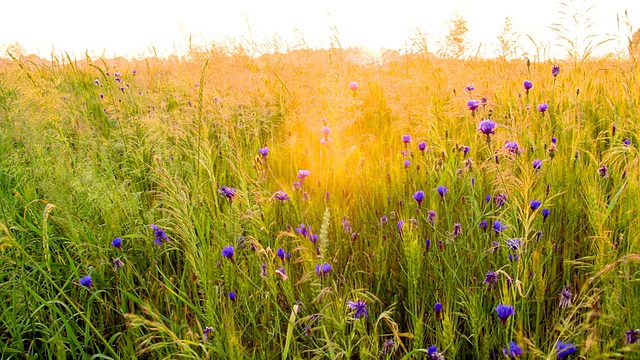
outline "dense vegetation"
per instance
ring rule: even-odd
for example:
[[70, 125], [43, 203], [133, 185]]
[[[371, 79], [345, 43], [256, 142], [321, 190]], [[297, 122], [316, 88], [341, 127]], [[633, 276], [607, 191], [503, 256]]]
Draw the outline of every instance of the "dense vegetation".
[[0, 358], [84, 358], [344, 358], [504, 358], [637, 358], [640, 328], [639, 145], [640, 70], [635, 62], [617, 59], [547, 62], [488, 60], [444, 60], [416, 54], [370, 61], [349, 50], [299, 51], [251, 57], [241, 52], [215, 48], [179, 58], [132, 61], [59, 59], [47, 64], [18, 59], [0, 63]]

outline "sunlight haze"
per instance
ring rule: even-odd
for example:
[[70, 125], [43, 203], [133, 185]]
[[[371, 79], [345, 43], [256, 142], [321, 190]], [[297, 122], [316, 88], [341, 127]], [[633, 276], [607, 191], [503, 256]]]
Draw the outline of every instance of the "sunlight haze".
[[[336, 36], [342, 47], [360, 46], [375, 52], [381, 49], [404, 50], [409, 37], [419, 29], [426, 33], [429, 50], [435, 52], [439, 42], [446, 37], [448, 22], [458, 13], [468, 21], [469, 55], [477, 53], [482, 56], [496, 56], [498, 46], [496, 38], [501, 31], [507, 16], [512, 19], [514, 30], [520, 34], [521, 53], [536, 51], [527, 34], [541, 46], [552, 47], [551, 56], [564, 56], [564, 51], [555, 45], [555, 35], [548, 26], [559, 20], [560, 3], [553, 0], [525, 1], [491, 0], [486, 1], [452, 0], [444, 2], [419, 2], [402, 0], [382, 4], [365, 1], [344, 1], [302, 2], [289, 0], [261, 1], [250, 0], [225, 2], [209, 2], [186, 0], [179, 3], [117, 0], [106, 2], [89, 2], [74, 0], [64, 0], [57, 2], [36, 0], [32, 2], [13, 2], [3, 5], [4, 10], [0, 16], [0, 49], [4, 50], [8, 45], [19, 43], [26, 51], [46, 58], [52, 53], [70, 52], [79, 57], [87, 51], [93, 56], [124, 56], [133, 57], [150, 55], [154, 46], [160, 55], [185, 53], [190, 37], [193, 44], [200, 45], [214, 41], [218, 42], [251, 40], [257, 43], [271, 42], [277, 38], [291, 49], [303, 42], [310, 47], [328, 47]], [[629, 0], [609, 0], [606, 4], [593, 1], [573, 1], [578, 8], [596, 7], [587, 14], [594, 23], [590, 33], [602, 35], [609, 34], [615, 39], [601, 49], [607, 52], [623, 51], [629, 31], [622, 18], [626, 9], [635, 32], [640, 23], [640, 2]]]

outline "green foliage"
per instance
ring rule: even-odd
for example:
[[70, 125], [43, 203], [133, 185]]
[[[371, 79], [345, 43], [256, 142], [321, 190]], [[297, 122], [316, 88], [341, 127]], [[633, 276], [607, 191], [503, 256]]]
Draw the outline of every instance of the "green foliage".
[[[638, 344], [625, 344], [625, 332], [640, 327], [638, 210], [639, 190], [638, 68], [633, 62], [602, 60], [562, 63], [562, 73], [552, 77], [550, 63], [437, 59], [412, 54], [384, 64], [360, 65], [353, 50], [314, 51], [306, 49], [251, 58], [243, 51], [225, 51], [193, 49], [188, 59], [100, 60], [63, 58], [40, 66], [17, 59], [3, 65], [0, 83], [0, 358], [152, 358], [235, 359], [407, 358], [424, 356], [432, 344], [447, 358], [489, 358], [515, 340], [529, 358], [553, 358], [557, 340], [574, 343], [583, 358], [634, 357]], [[465, 24], [460, 18], [452, 39], [452, 54], [464, 55]], [[502, 324], [495, 313], [497, 304], [513, 305], [516, 314]], [[477, 130], [480, 119], [496, 120], [496, 133], [486, 137]], [[152, 224], [162, 229], [169, 239], [156, 246]], [[466, 101], [484, 96], [489, 100], [471, 113]], [[366, 304], [368, 319], [350, 304], [360, 299]], [[516, 154], [503, 147], [513, 140], [520, 145]], [[420, 189], [426, 194], [420, 205], [411, 197]], [[497, 283], [484, 283], [488, 271], [496, 273]], [[234, 246], [234, 257], [221, 256], [226, 246]], [[79, 284], [85, 275], [91, 275], [92, 288]], [[525, 79], [535, 84], [527, 94], [521, 86]], [[493, 231], [494, 220], [507, 225], [503, 231]], [[537, 112], [537, 104], [548, 102], [548, 112]], [[115, 237], [123, 239], [121, 249], [110, 245]], [[564, 286], [572, 293], [560, 306]], [[274, 195], [282, 189], [290, 200], [280, 200]], [[450, 191], [441, 197], [436, 190], [441, 184]], [[542, 202], [540, 209], [530, 209], [532, 199]], [[360, 84], [356, 91], [347, 87], [354, 79]], [[540, 169], [533, 169], [534, 159], [543, 160]], [[220, 190], [224, 186], [236, 189], [232, 194]], [[328, 263], [332, 270], [318, 274]], [[268, 155], [257, 153], [267, 145]], [[471, 82], [476, 90], [463, 90]], [[298, 170], [310, 171], [305, 179]]]

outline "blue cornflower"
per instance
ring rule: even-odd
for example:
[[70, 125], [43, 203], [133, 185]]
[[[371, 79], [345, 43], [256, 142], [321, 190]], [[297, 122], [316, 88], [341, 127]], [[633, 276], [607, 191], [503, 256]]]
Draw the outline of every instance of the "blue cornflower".
[[535, 159], [534, 161], [533, 159], [532, 165], [534, 169], [535, 170], [539, 170], [541, 168], [542, 164], [543, 163], [541, 159]]
[[413, 196], [414, 200], [418, 203], [418, 207], [420, 207], [425, 195], [423, 191], [422, 190], [418, 190], [420, 191], [415, 192]]
[[442, 185], [441, 185], [437, 187], [437, 191], [441, 198], [443, 199], [446, 194], [448, 194], [449, 191], [447, 187]]
[[480, 101], [478, 100], [471, 100], [467, 101], [468, 110], [475, 111], [479, 107], [480, 103]]
[[363, 317], [367, 320], [368, 320], [368, 309], [366, 303], [362, 300], [358, 300], [354, 302], [352, 301], [348, 301], [348, 306], [351, 310], [355, 310], [354, 317], [355, 319], [359, 319]]
[[486, 220], [482, 220], [479, 224], [479, 226], [483, 231], [487, 231], [486, 230], [488, 226], [488, 222]]
[[487, 284], [491, 285], [497, 282], [498, 281], [498, 277], [496, 273], [493, 271], [489, 270], [486, 275], [485, 279], [483, 282], [483, 284]]
[[276, 255], [283, 261], [284, 261], [286, 254], [285, 250], [282, 248], [278, 248], [276, 252]]
[[525, 89], [527, 92], [528, 94], [528, 92], [533, 86], [532, 82], [528, 80], [525, 80], [523, 83], [523, 85]]
[[320, 264], [316, 265], [315, 270], [316, 274], [320, 277], [322, 277], [327, 274], [332, 270], [332, 266], [328, 263], [322, 263], [324, 264]]
[[418, 149], [422, 152], [424, 152], [426, 148], [426, 142], [420, 142], [418, 145]]
[[496, 312], [502, 324], [502, 325], [506, 325], [506, 321], [515, 313], [514, 310], [513, 306], [508, 305], [504, 305], [500, 303], [495, 309]]
[[115, 237], [111, 242], [111, 244], [112, 246], [121, 250], [122, 248], [122, 238], [118, 237]]
[[516, 154], [516, 155], [519, 154], [519, 146], [517, 142], [513, 141], [512, 142], [508, 142], [504, 145], [504, 149], [511, 153]]
[[259, 148], [258, 153], [259, 151], [259, 154], [263, 157], [267, 157], [267, 156], [269, 152], [269, 148], [267, 147], [263, 147], [265, 148]]
[[440, 319], [443, 306], [441, 302], [436, 302], [434, 306], [435, 316], [436, 314], [436, 319]]
[[164, 230], [155, 225], [156, 224], [151, 224], [150, 227], [154, 232], [154, 241], [153, 243], [159, 246], [164, 242], [168, 242], [169, 240], [168, 236], [165, 234]]
[[400, 235], [404, 234], [403, 233], [403, 227], [405, 222], [404, 220], [400, 220], [397, 224], [396, 227], [399, 234]]
[[550, 210], [546, 208], [543, 208], [541, 212], [543, 216], [543, 221], [547, 220], [546, 219], [550, 214]]
[[213, 328], [211, 327], [206, 327], [203, 332], [203, 338], [204, 342], [208, 342], [209, 338], [209, 334], [213, 331]]
[[411, 136], [407, 134], [408, 135], [403, 135], [402, 138], [403, 143], [407, 144], [411, 142]]
[[229, 292], [228, 296], [229, 298], [232, 302], [236, 302], [236, 293], [232, 291], [233, 292]]
[[562, 341], [558, 340], [556, 344], [556, 348], [557, 356], [558, 359], [565, 359], [570, 355], [576, 352], [577, 350], [576, 346], [574, 344], [570, 343], [563, 343]]
[[81, 285], [88, 288], [92, 288], [93, 284], [92, 285], [92, 280], [90, 275], [86, 275], [79, 280], [80, 285]]
[[282, 202], [289, 200], [291, 200], [290, 199], [286, 193], [282, 190], [279, 190], [272, 196], [276, 199], [281, 201]]
[[625, 332], [626, 338], [626, 343], [629, 344], [634, 344], [638, 342], [638, 338], [640, 334], [640, 329], [631, 329]]
[[534, 211], [538, 209], [541, 205], [541, 201], [537, 200], [532, 200], [529, 205], [530, 205], [530, 209]]
[[503, 354], [508, 358], [514, 359], [523, 354], [523, 350], [520, 347], [516, 342], [510, 342], [508, 347], [503, 349]]
[[491, 134], [495, 134], [495, 129], [497, 125], [494, 121], [487, 119], [480, 121], [480, 123], [478, 129], [480, 132], [488, 136]]
[[233, 262], [235, 260], [234, 257], [235, 251], [233, 246], [231, 245], [224, 247], [221, 252], [221, 255], [229, 259]]
[[495, 220], [493, 223], [493, 230], [497, 233], [498, 233], [506, 229], [507, 226], [503, 224], [498, 220]]
[[225, 197], [230, 200], [232, 200], [235, 196], [237, 191], [236, 189], [232, 187], [223, 186], [219, 188], [218, 193], [221, 195], [219, 196]]

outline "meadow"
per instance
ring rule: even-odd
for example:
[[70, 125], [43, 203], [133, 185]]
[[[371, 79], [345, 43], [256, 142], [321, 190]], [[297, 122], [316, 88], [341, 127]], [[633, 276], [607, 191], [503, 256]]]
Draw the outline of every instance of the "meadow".
[[300, 50], [256, 56], [215, 46], [191, 51], [188, 56], [134, 60], [60, 58], [40, 63], [17, 57], [0, 63], [0, 359], [465, 359], [639, 359], [640, 311], [639, 140], [640, 70], [635, 60], [610, 57], [583, 61], [467, 60], [440, 59], [423, 53], [398, 55], [375, 61], [352, 49]]

